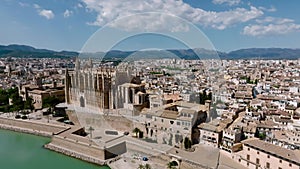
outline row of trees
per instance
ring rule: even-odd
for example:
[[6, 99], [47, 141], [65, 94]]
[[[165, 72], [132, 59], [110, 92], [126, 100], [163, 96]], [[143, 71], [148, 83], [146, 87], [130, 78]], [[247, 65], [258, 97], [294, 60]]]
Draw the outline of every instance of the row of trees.
[[[25, 102], [21, 96], [20, 96], [17, 88], [12, 88], [10, 89], [5, 90], [1, 89], [0, 92], [0, 111], [5, 112], [11, 112], [15, 111], [17, 112], [25, 110], [30, 110], [30, 111], [34, 110], [33, 99], [30, 97], [27, 98]], [[10, 98], [12, 103], [10, 106], [9, 102]]]
[[7, 90], [1, 89], [0, 90], [0, 106], [8, 105], [9, 103], [9, 99], [13, 93], [17, 92], [17, 89], [13, 88]]
[[[25, 102], [23, 99], [19, 94], [18, 88], [13, 88], [5, 90], [1, 89], [0, 90], [0, 112], [19, 112], [21, 111], [25, 113], [28, 112], [23, 110], [30, 110], [31, 113], [34, 109], [34, 102], [32, 98], [31, 97], [27, 97]], [[54, 107], [61, 101], [59, 99], [53, 96], [49, 96], [42, 100], [42, 107], [45, 108], [49, 107], [53, 112]], [[11, 104], [10, 106], [9, 101], [11, 98]]]

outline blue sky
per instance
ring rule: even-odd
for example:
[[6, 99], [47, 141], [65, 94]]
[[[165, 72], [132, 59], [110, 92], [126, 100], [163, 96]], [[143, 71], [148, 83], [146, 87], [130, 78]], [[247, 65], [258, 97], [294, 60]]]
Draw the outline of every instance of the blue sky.
[[[290, 0], [287, 2], [280, 0], [253, 0], [249, 1], [239, 0], [135, 0], [47, 0], [43, 1], [33, 0], [2, 0], [0, 7], [0, 18], [1, 22], [0, 31], [0, 45], [15, 44], [21, 44], [30, 45], [39, 48], [44, 48], [58, 50], [71, 50], [80, 51], [91, 36], [97, 34], [97, 30], [103, 28], [127, 32], [164, 32], [168, 31], [183, 34], [193, 34], [185, 24], [189, 23], [196, 26], [199, 30], [215, 48], [220, 51], [229, 51], [243, 48], [260, 47], [275, 47], [300, 48], [300, 13], [298, 8], [300, 5], [300, 0]], [[184, 48], [187, 46], [178, 39], [162, 37], [155, 35], [144, 34], [146, 36], [135, 36], [117, 44], [114, 49], [129, 50], [151, 48]], [[117, 33], [113, 31], [105, 34], [98, 30], [98, 39], [97, 43], [104, 44], [110, 37], [114, 37]], [[182, 19], [183, 20], [173, 19], [168, 17], [149, 14], [145, 15], [139, 15], [145, 12], [149, 13], [153, 12], [162, 13]], [[203, 47], [200, 42], [204, 39], [199, 39], [199, 46], [195, 45], [191, 47]]]

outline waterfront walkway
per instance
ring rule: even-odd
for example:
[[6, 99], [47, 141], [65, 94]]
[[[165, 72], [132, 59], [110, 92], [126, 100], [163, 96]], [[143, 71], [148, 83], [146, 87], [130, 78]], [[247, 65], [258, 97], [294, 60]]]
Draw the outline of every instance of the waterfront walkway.
[[0, 128], [5, 129], [27, 133], [43, 136], [52, 137], [50, 136], [55, 135], [70, 129], [72, 127], [65, 125], [61, 125], [50, 123], [46, 123], [41, 121], [30, 119], [32, 120], [27, 119], [23, 120], [24, 119], [16, 119], [13, 117], [4, 117], [6, 116], [2, 114], [0, 117]]

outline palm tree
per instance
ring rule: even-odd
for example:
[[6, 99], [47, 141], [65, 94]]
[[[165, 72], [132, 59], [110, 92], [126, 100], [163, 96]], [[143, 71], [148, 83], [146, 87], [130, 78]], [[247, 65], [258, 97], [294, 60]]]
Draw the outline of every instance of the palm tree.
[[134, 132], [137, 138], [139, 131], [140, 133], [140, 128], [139, 130], [137, 127], [133, 129], [133, 134]]
[[175, 161], [172, 161], [168, 163], [167, 166], [168, 169], [176, 169], [176, 168], [178, 165], [179, 164]]
[[147, 164], [143, 167], [146, 169], [151, 169], [151, 168], [150, 164]]
[[139, 165], [137, 169], [144, 169], [144, 165], [140, 164]]
[[167, 164], [167, 168], [170, 169], [174, 169], [172, 162], [170, 162]]

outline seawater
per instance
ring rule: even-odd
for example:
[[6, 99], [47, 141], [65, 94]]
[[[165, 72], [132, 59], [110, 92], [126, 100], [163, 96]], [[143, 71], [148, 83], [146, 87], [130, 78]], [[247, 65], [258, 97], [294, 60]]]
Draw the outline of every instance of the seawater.
[[3, 169], [110, 169], [106, 166], [99, 166], [89, 163], [55, 152], [42, 148], [44, 147], [42, 146], [50, 142], [50, 138], [43, 137], [27, 134], [10, 131], [0, 129], [0, 168]]

